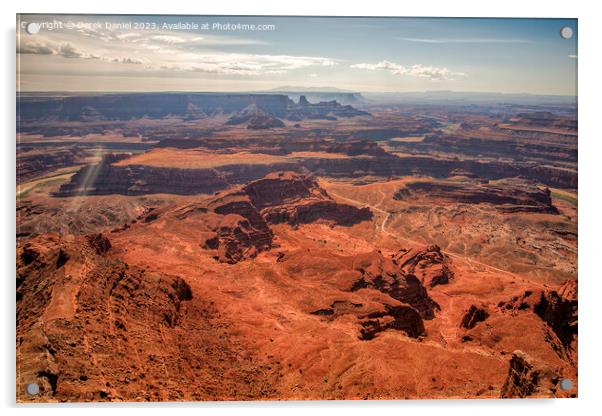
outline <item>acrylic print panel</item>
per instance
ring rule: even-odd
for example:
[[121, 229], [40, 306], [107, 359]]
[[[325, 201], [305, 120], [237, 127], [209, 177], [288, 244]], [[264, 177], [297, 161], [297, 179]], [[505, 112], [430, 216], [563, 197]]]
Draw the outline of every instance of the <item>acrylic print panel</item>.
[[18, 402], [382, 399], [514, 398], [577, 397], [577, 21], [573, 19], [497, 19], [79, 15], [19, 15], [17, 25], [17, 276], [16, 381]]

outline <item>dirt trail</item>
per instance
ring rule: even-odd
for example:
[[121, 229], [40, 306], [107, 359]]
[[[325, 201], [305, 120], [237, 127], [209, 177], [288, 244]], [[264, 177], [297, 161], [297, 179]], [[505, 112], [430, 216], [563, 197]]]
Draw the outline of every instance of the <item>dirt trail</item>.
[[[329, 193], [339, 199], [343, 200], [352, 204], [352, 205], [362, 207], [367, 206], [376, 211], [386, 216], [380, 226], [382, 232], [386, 233], [389, 236], [399, 241], [406, 241], [413, 245], [418, 246], [423, 246], [425, 242], [421, 242], [407, 238], [391, 232], [385, 228], [385, 224], [394, 213], [386, 211], [376, 206], [346, 197], [339, 194], [330, 189]], [[523, 282], [527, 281], [525, 278], [509, 271], [501, 269], [496, 267], [465, 256], [442, 249], [441, 251], [445, 254], [453, 258], [462, 260], [464, 262], [474, 267], [476, 265], [491, 270], [508, 275]], [[380, 206], [384, 199], [379, 202]]]

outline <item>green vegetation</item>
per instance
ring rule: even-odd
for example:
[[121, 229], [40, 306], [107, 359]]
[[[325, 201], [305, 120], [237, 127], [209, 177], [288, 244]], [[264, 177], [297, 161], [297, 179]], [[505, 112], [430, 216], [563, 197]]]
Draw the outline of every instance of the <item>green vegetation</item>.
[[563, 190], [551, 189], [551, 196], [554, 198], [560, 199], [565, 201], [576, 207], [578, 206], [578, 200], [577, 195], [572, 194]]
[[62, 183], [72, 175], [77, 169], [67, 172], [63, 172], [59, 174], [56, 174], [30, 182], [29, 183], [20, 185], [21, 191], [16, 193], [16, 199], [19, 200], [26, 197], [31, 192], [36, 189], [54, 185]]

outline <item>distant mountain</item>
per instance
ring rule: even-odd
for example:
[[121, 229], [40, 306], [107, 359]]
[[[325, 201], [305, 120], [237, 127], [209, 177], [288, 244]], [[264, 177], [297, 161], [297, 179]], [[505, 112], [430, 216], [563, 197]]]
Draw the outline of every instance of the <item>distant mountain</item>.
[[293, 91], [306, 93], [313, 92], [328, 93], [326, 92], [345, 93], [353, 93], [357, 91], [341, 89], [334, 87], [323, 86], [321, 87], [314, 87], [292, 86], [281, 86], [265, 91], [272, 92]]
[[17, 117], [20, 122], [49, 120], [66, 121], [85, 121], [91, 118], [95, 120], [128, 120], [144, 118], [155, 119], [170, 117], [177, 117], [187, 119], [194, 119], [220, 113], [227, 114], [233, 114], [254, 103], [259, 109], [276, 117], [284, 117], [287, 113], [288, 105], [293, 102], [285, 95], [267, 94], [224, 94], [202, 93], [123, 93], [121, 94], [109, 94], [66, 96], [39, 96], [35, 95], [17, 96]]
[[330, 101], [335, 100], [340, 103], [345, 105], [352, 104], [360, 104], [366, 101], [365, 100], [361, 93], [356, 91], [346, 90], [333, 87], [311, 87], [289, 86], [280, 87], [265, 91], [264, 92], [274, 93], [286, 95], [291, 99], [298, 102], [301, 96], [305, 96], [310, 101], [315, 103], [323, 101]]
[[313, 119], [335, 119], [339, 117], [351, 117], [368, 114], [349, 105], [343, 105], [335, 99], [325, 100], [317, 100], [309, 97], [300, 103], [301, 95], [296, 102], [284, 94], [216, 93], [124, 93], [118, 94], [77, 95], [69, 96], [62, 95], [54, 96], [43, 94], [17, 95], [17, 117], [20, 124], [53, 121], [91, 121], [132, 120], [144, 118], [155, 119], [173, 117], [189, 120], [211, 117], [217, 114], [230, 115], [229, 124], [237, 124], [248, 121], [253, 117], [257, 118], [257, 126], [279, 126], [280, 119], [285, 118], [296, 121], [308, 118]]
[[365, 98], [373, 103], [396, 103], [419, 104], [490, 104], [543, 105], [576, 105], [577, 100], [577, 96], [549, 95], [521, 94], [491, 93], [487, 92], [462, 92], [444, 90], [440, 91], [404, 92], [366, 92], [362, 93]]

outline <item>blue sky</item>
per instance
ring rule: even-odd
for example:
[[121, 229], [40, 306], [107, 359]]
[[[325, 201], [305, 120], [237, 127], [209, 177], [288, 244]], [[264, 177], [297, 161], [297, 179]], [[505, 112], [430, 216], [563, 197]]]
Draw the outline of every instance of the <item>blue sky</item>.
[[[149, 16], [76, 16], [22, 15], [21, 22], [37, 22], [42, 29], [32, 36], [19, 24], [17, 48], [19, 60], [19, 86], [21, 90], [130, 91], [246, 91], [276, 88], [280, 86], [325, 87], [368, 92], [393, 92], [438, 90], [575, 95], [577, 63], [577, 21], [573, 19], [500, 19], [263, 17]], [[560, 37], [560, 29], [565, 26], [573, 28], [575, 35], [570, 41]], [[179, 23], [197, 23], [199, 28], [184, 30], [166, 26]], [[230, 29], [227, 25], [262, 25], [265, 30], [252, 30], [248, 27]]]

